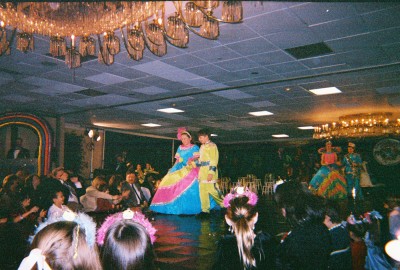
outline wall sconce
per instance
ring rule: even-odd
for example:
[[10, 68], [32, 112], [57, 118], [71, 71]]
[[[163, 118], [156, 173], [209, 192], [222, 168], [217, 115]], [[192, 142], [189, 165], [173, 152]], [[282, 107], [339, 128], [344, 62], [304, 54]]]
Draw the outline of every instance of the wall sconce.
[[91, 129], [86, 129], [86, 133], [85, 134], [94, 141], [100, 141], [101, 139], [101, 137], [98, 131], [99, 130]]

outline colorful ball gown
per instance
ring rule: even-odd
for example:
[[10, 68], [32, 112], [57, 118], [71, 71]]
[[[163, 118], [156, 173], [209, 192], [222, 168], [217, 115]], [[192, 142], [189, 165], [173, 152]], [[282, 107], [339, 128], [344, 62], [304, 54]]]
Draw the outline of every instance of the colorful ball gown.
[[337, 157], [335, 152], [325, 152], [322, 154], [326, 156], [324, 158], [327, 165], [323, 165], [310, 181], [310, 189], [314, 191], [318, 195], [326, 198], [335, 199], [342, 199], [347, 198], [347, 186], [345, 178], [340, 174], [338, 166], [335, 164]]
[[199, 147], [195, 145], [186, 146], [180, 145], [175, 156], [177, 161], [174, 165], [164, 177], [160, 183], [155, 195], [150, 206], [150, 209], [155, 212], [167, 214], [182, 214], [191, 215], [201, 213], [201, 204], [200, 200], [198, 179], [199, 167], [195, 167], [194, 160], [199, 157]]

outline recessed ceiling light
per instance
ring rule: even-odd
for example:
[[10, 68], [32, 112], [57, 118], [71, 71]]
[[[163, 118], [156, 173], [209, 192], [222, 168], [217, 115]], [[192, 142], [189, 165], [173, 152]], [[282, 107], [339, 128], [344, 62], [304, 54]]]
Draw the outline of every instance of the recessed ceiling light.
[[215, 134], [210, 134], [211, 137], [217, 137], [219, 135]]
[[286, 134], [274, 134], [276, 135], [272, 135], [272, 137], [279, 138], [285, 138], [290, 136]]
[[151, 127], [158, 127], [162, 125], [152, 123], [148, 123], [146, 124], [141, 124], [142, 126]]
[[298, 129], [303, 130], [312, 130], [315, 128], [312, 126], [301, 126], [303, 127], [298, 127]]
[[157, 111], [163, 112], [166, 113], [178, 113], [183, 112], [185, 111], [173, 108], [167, 108], [163, 109], [158, 109]]
[[341, 93], [342, 91], [335, 87], [326, 87], [328, 88], [323, 88], [308, 90], [311, 92], [315, 94], [316, 95], [325, 95], [332, 94]]
[[250, 115], [257, 116], [261, 116], [272, 115], [274, 114], [268, 111], [258, 111], [256, 112], [249, 112]]

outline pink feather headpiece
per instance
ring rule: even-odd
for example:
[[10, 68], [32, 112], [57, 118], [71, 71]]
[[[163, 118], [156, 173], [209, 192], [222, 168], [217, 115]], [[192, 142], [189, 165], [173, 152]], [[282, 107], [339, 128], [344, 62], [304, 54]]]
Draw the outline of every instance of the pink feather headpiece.
[[177, 131], [177, 137], [180, 141], [182, 138], [181, 136], [183, 133], [188, 135], [189, 137], [190, 138], [191, 138], [191, 134], [189, 133], [185, 127], [179, 127]]
[[120, 221], [125, 219], [127, 220], [131, 220], [142, 225], [146, 230], [148, 233], [150, 237], [152, 245], [155, 242], [156, 238], [155, 234], [156, 230], [149, 221], [142, 213], [138, 212], [134, 212], [129, 209], [122, 212], [116, 213], [111, 215], [107, 217], [99, 229], [98, 228], [96, 240], [98, 245], [102, 246], [104, 243], [105, 237], [109, 229], [115, 222]]
[[237, 187], [224, 197], [223, 203], [225, 208], [231, 207], [230, 206], [230, 201], [238, 197], [242, 197], [245, 196], [249, 198], [248, 204], [254, 206], [256, 205], [258, 200], [258, 196], [253, 192], [251, 192], [248, 188], [242, 187]]

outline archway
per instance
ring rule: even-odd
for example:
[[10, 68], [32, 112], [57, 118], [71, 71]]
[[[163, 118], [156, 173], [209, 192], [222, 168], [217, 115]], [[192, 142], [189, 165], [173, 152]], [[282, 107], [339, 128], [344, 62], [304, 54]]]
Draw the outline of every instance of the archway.
[[37, 174], [40, 175], [44, 175], [48, 174], [50, 169], [52, 142], [52, 133], [48, 125], [45, 120], [39, 117], [32, 114], [22, 113], [8, 113], [0, 116], [0, 128], [2, 128], [11, 125], [19, 125], [29, 127], [37, 133], [38, 137], [39, 147], [38, 145], [37, 166], [38, 169]]

